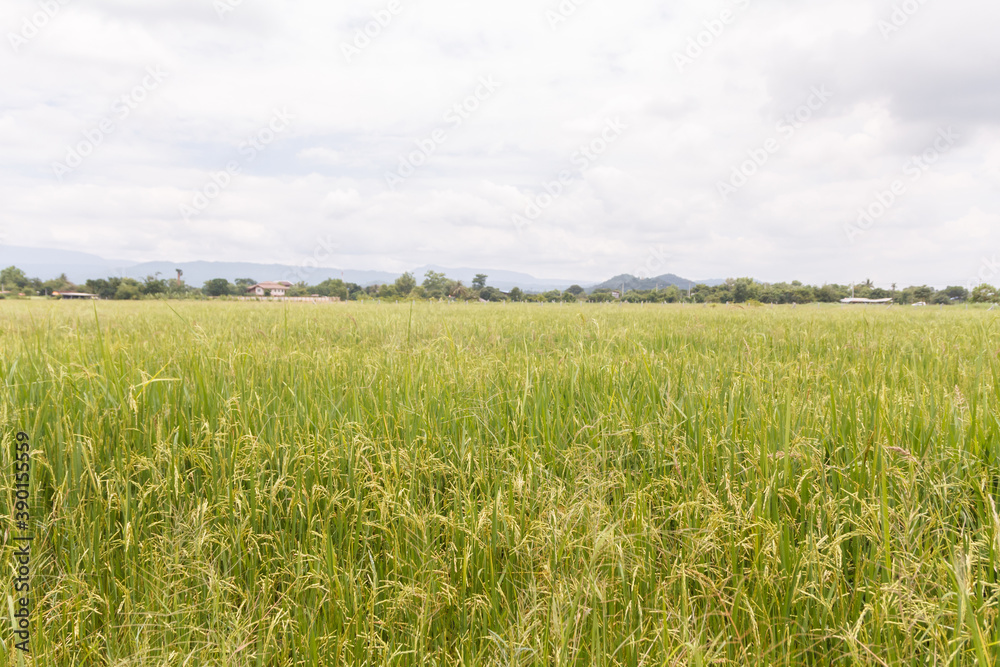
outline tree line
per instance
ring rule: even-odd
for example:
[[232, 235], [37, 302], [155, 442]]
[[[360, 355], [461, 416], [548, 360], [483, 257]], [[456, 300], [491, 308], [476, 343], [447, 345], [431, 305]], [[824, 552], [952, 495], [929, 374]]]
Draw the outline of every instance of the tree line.
[[[344, 301], [376, 299], [393, 300], [434, 300], [540, 302], [610, 302], [619, 300], [631, 303], [696, 303], [779, 304], [834, 303], [848, 297], [879, 299], [890, 298], [901, 304], [921, 303], [947, 305], [965, 302], [1000, 303], [1000, 289], [984, 284], [970, 290], [960, 286], [951, 286], [939, 291], [926, 285], [887, 289], [876, 287], [870, 280], [855, 286], [832, 284], [813, 286], [796, 281], [789, 283], [763, 283], [750, 278], [735, 278], [714, 286], [700, 284], [687, 289], [671, 286], [649, 290], [629, 290], [622, 294], [606, 288], [589, 291], [576, 284], [563, 291], [527, 292], [515, 287], [506, 292], [488, 284], [488, 275], [478, 273], [469, 286], [442, 273], [428, 270], [420, 283], [412, 273], [406, 272], [392, 283], [364, 286], [338, 279], [328, 279], [314, 285], [301, 282], [290, 284], [285, 295], [295, 297], [337, 297]], [[215, 278], [198, 287], [186, 284], [179, 271], [177, 279], [148, 276], [143, 280], [121, 277], [90, 279], [81, 285], [73, 284], [64, 274], [47, 281], [28, 277], [16, 265], [0, 270], [0, 298], [43, 296], [64, 292], [81, 292], [112, 300], [225, 298], [247, 295], [249, 288], [259, 282], [250, 278], [237, 279], [232, 282], [224, 278]]]

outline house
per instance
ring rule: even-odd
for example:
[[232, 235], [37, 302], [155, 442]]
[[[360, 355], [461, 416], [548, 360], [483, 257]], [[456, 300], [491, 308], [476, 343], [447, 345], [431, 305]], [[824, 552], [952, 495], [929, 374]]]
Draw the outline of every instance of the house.
[[93, 300], [98, 299], [97, 295], [88, 293], [70, 292], [56, 292], [52, 292], [52, 296], [61, 299], [89, 299]]
[[285, 281], [280, 281], [276, 282], [270, 281], [266, 281], [254, 285], [247, 288], [247, 292], [258, 297], [268, 296], [277, 297], [284, 297], [288, 289], [292, 287], [292, 283]]

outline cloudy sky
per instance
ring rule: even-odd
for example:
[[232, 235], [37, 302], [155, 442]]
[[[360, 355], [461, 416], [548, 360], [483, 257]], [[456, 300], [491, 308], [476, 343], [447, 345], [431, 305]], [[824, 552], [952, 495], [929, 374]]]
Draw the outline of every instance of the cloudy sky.
[[770, 281], [965, 284], [979, 277], [1000, 283], [1000, 139], [1000, 3], [990, 0], [693, 1], [509, 0], [505, 2], [248, 0], [6, 0], [0, 5], [0, 237], [4, 244], [82, 250], [122, 259], [258, 261], [400, 271], [424, 264], [515, 269], [541, 276], [600, 280], [622, 272], [651, 275], [671, 272], [695, 279], [747, 275]]

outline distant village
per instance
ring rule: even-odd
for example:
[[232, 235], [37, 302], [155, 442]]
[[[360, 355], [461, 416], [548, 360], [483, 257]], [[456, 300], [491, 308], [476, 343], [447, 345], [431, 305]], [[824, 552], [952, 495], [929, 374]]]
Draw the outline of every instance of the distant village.
[[870, 281], [856, 285], [831, 284], [812, 286], [796, 281], [789, 283], [762, 283], [749, 278], [729, 279], [718, 285], [690, 284], [685, 286], [655, 284], [655, 279], [640, 279], [633, 276], [619, 276], [606, 283], [589, 288], [573, 285], [564, 290], [532, 292], [515, 287], [504, 291], [489, 285], [489, 276], [480, 273], [467, 285], [434, 271], [427, 271], [420, 282], [412, 273], [404, 273], [393, 282], [363, 286], [338, 279], [328, 279], [315, 285], [283, 280], [258, 281], [249, 277], [232, 281], [222, 278], [208, 280], [201, 287], [187, 284], [181, 270], [169, 278], [156, 275], [140, 280], [124, 277], [89, 279], [83, 284], [74, 284], [63, 274], [53, 279], [30, 278], [15, 265], [0, 270], [0, 299], [25, 298], [128, 300], [157, 299], [200, 299], [335, 302], [374, 300], [441, 300], [499, 302], [581, 302], [777, 304], [840, 303], [847, 305], [951, 305], [959, 303], [998, 303], [1000, 294], [995, 287], [985, 284], [972, 288], [953, 286], [940, 290], [924, 285], [889, 289], [877, 287]]

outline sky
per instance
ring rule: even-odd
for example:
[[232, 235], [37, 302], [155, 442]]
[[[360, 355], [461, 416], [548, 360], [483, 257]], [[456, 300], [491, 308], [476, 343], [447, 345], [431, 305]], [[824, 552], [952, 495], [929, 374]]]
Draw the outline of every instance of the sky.
[[990, 0], [695, 1], [507, 0], [501, 3], [418, 0], [142, 0], [3, 0], [0, 17], [0, 244], [85, 251], [135, 261], [242, 261], [401, 271], [428, 264], [523, 271], [539, 277], [598, 281], [622, 273], [653, 277], [668, 272], [695, 279], [747, 276], [766, 281], [949, 285], [1000, 281], [1000, 3]]

